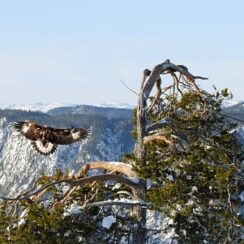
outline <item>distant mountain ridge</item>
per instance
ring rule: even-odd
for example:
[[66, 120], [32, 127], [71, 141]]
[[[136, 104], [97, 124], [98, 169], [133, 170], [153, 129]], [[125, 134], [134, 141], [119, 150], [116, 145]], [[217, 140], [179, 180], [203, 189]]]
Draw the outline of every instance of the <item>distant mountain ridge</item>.
[[223, 100], [222, 105], [223, 108], [231, 107], [239, 104], [240, 102], [241, 104], [241, 101], [231, 100]]
[[124, 108], [119, 108], [104, 107], [100, 107], [89, 105], [76, 105], [78, 106], [68, 107], [60, 107], [54, 108], [48, 111], [49, 116], [50, 115], [73, 114], [99, 115], [104, 116], [111, 119], [112, 118], [120, 118], [118, 117], [125, 118], [131, 118], [133, 113], [132, 109]]
[[234, 118], [239, 119], [235, 121], [233, 122], [235, 122], [242, 126], [244, 125], [244, 122], [240, 122], [243, 121], [244, 121], [244, 103], [243, 101], [232, 105], [233, 106], [224, 107], [223, 110], [224, 113]]
[[37, 102], [39, 103], [21, 104], [0, 104], [0, 109], [22, 110], [25, 111], [36, 111], [47, 112], [52, 109], [56, 108], [65, 107], [87, 106], [98, 107], [108, 108], [123, 109], [132, 109], [135, 107], [126, 103], [105, 103], [93, 105], [81, 105], [77, 104], [59, 103], [43, 103]]
[[0, 104], [0, 109], [4, 110], [7, 109], [15, 110], [32, 111], [38, 111], [45, 112], [49, 111], [49, 110], [57, 107], [72, 106], [76, 106], [76, 105], [61, 103], [53, 103], [49, 104], [45, 103], [31, 103], [29, 104]]

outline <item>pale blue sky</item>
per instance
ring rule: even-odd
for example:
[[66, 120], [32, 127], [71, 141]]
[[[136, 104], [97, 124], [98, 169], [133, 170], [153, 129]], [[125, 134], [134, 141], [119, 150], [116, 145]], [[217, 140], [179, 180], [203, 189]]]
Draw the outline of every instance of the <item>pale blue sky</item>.
[[186, 65], [194, 75], [208, 76], [211, 80], [199, 82], [203, 88], [212, 91], [213, 84], [219, 89], [229, 87], [237, 100], [244, 100], [244, 1], [216, 1], [210, 0], [200, 1], [186, 0], [182, 1], [108, 0], [91, 0], [87, 1], [77, 0], [41, 0], [37, 1], [29, 0], [14, 0], [6, 1], [0, 0], [0, 103], [25, 103], [42, 102], [47, 103], [58, 102], [82, 104], [91, 104], [117, 102], [125, 102], [131, 104], [136, 104], [137, 97], [128, 90], [119, 82], [122, 78], [132, 89], [137, 90], [140, 84], [141, 75], [144, 68], [151, 68], [169, 58], [173, 63]]

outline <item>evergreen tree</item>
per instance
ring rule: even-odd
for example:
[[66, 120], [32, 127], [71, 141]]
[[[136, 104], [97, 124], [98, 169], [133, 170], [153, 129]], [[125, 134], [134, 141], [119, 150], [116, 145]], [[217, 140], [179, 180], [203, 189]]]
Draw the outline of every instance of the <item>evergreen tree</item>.
[[[45, 190], [33, 195], [35, 198], [22, 198], [22, 200], [5, 202], [1, 205], [0, 220], [0, 243], [51, 243], [49, 244], [59, 243], [121, 243], [121, 240], [130, 238], [130, 234], [131, 230], [128, 226], [133, 226], [134, 220], [131, 216], [131, 209], [121, 206], [112, 207], [108, 205], [104, 207], [99, 206], [90, 208], [85, 206], [90, 201], [98, 202], [101, 200], [106, 201], [108, 198], [111, 202], [119, 193], [115, 193], [121, 191], [125, 192], [129, 190], [124, 187], [123, 189], [113, 189], [113, 184], [105, 186], [102, 183], [94, 183], [90, 184], [85, 184], [74, 189], [66, 200], [64, 192], [67, 191], [67, 187], [58, 184], [47, 188]], [[39, 188], [60, 180], [70, 180], [68, 173], [57, 170], [56, 174], [50, 177], [46, 176], [40, 177], [36, 183]], [[109, 226], [103, 224], [104, 218], [112, 215], [115, 221]], [[84, 175], [79, 176], [84, 178]]]
[[152, 98], [152, 103], [148, 112], [147, 123], [152, 125], [148, 132], [148, 138], [158, 135], [145, 144], [144, 163], [137, 162], [136, 169], [144, 179], [150, 179], [153, 183], [146, 196], [146, 200], [152, 204], [156, 210], [161, 211], [174, 222], [169, 227], [174, 228], [176, 236], [180, 243], [237, 243], [241, 241], [240, 237], [243, 232], [243, 219], [238, 215], [241, 203], [239, 198], [240, 190], [240, 169], [242, 153], [240, 143], [236, 134], [236, 125], [230, 122], [221, 112], [221, 100], [229, 95], [226, 89], [219, 93], [211, 95], [203, 91], [188, 89], [184, 89], [184, 91], [168, 95], [156, 101]]

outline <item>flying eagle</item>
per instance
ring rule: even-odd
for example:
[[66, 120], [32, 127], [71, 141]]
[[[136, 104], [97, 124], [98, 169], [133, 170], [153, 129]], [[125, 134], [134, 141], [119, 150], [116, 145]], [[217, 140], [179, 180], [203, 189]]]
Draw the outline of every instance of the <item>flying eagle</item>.
[[88, 138], [90, 134], [90, 130], [88, 130], [81, 128], [68, 128], [60, 129], [44, 126], [39, 125], [34, 122], [28, 121], [18, 121], [14, 123], [14, 128], [28, 139], [32, 141], [33, 147], [40, 153], [46, 155], [53, 153], [56, 151], [58, 145], [65, 145], [80, 141], [80, 140]]

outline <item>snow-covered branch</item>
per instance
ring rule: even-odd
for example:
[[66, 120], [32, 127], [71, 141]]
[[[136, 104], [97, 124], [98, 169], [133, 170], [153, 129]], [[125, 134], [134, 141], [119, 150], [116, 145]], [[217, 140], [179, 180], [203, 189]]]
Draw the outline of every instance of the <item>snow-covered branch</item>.
[[153, 141], [157, 140], [158, 141], [164, 141], [165, 143], [170, 145], [173, 146], [173, 142], [168, 139], [163, 135], [161, 134], [163, 133], [156, 133], [158, 134], [151, 135], [144, 137], [144, 139], [143, 140], [145, 144], [146, 144]]
[[95, 202], [87, 204], [81, 207], [81, 209], [83, 209], [91, 207], [109, 206], [115, 206], [113, 205], [128, 207], [138, 206], [139, 205], [143, 207], [150, 207], [150, 205], [142, 201], [136, 200], [120, 199], [116, 199], [118, 200], [113, 200], [103, 201]]
[[155, 130], [159, 129], [167, 125], [168, 125], [171, 120], [170, 118], [166, 118], [162, 119], [152, 124], [147, 126], [147, 133], [148, 133]]
[[138, 183], [134, 181], [119, 175], [107, 174], [103, 174], [101, 175], [97, 175], [83, 178], [79, 179], [65, 179], [54, 181], [45, 185], [39, 189], [31, 193], [21, 195], [15, 198], [11, 198], [2, 196], [0, 196], [0, 200], [1, 199], [9, 201], [20, 200], [27, 199], [40, 193], [53, 186], [58, 185], [65, 183], [71, 186], [71, 187], [75, 187], [83, 184], [92, 183], [95, 181], [100, 181], [104, 182], [109, 180], [116, 181], [114, 182], [125, 184], [133, 188], [140, 188], [140, 186]]
[[86, 164], [81, 169], [86, 171], [92, 169], [103, 169], [108, 171], [117, 172], [124, 174], [129, 177], [136, 177], [137, 175], [135, 171], [133, 171], [132, 167], [133, 166], [122, 162], [115, 162], [103, 161], [100, 161], [96, 162], [90, 162]]

